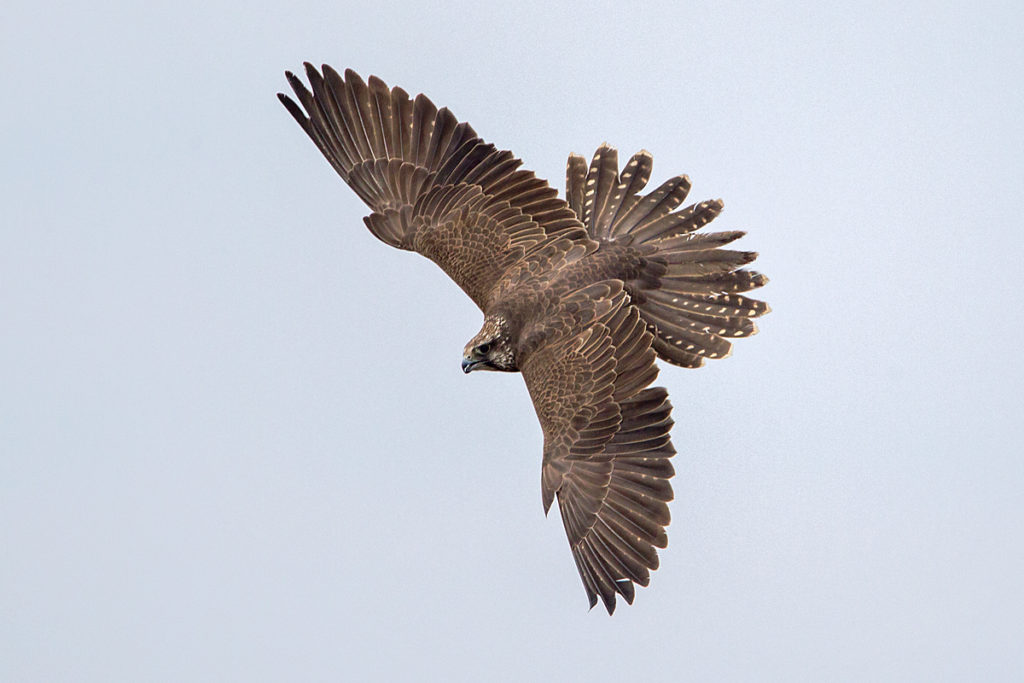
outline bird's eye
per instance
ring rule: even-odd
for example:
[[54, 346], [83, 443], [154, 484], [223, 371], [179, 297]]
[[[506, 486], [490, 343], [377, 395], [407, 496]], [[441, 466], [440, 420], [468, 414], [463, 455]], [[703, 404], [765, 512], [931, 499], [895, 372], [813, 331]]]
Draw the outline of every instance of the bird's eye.
[[482, 355], [486, 355], [490, 351], [491, 345], [490, 343], [483, 343], [478, 346], [477, 349], [478, 354]]

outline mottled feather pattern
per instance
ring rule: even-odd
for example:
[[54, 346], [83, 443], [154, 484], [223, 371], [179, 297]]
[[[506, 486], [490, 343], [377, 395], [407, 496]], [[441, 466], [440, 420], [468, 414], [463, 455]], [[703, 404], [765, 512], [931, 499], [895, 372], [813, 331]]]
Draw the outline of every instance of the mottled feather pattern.
[[614, 610], [616, 593], [631, 603], [634, 596], [633, 582], [648, 585], [650, 570], [657, 567], [655, 546], [664, 547], [664, 527], [669, 521], [667, 503], [672, 497], [667, 459], [674, 454], [668, 434], [671, 426], [665, 391], [643, 389], [656, 378], [655, 356], [650, 347], [652, 338], [619, 282], [613, 281], [574, 292], [562, 302], [576, 316], [575, 302], [608, 301], [608, 310], [594, 312], [591, 324], [572, 337], [576, 324], [555, 331], [541, 348], [522, 362], [521, 369], [538, 412], [545, 439], [541, 489], [546, 510], [557, 496], [572, 551], [592, 605], [600, 598], [609, 612]]
[[617, 150], [603, 143], [589, 165], [582, 156], [570, 155], [566, 170], [566, 200], [513, 155], [479, 138], [472, 127], [421, 94], [414, 97], [372, 75], [365, 83], [356, 73], [305, 64], [308, 87], [292, 73], [285, 74], [296, 98], [278, 97], [342, 179], [372, 210], [364, 220], [371, 233], [390, 246], [420, 253], [437, 263], [477, 304], [485, 315], [483, 326], [464, 351], [463, 367], [522, 372], [543, 432], [542, 499], [545, 513], [557, 498], [571, 551], [592, 608], [599, 600], [611, 614], [619, 597], [632, 604], [636, 585], [646, 586], [659, 561], [656, 549], [666, 547], [672, 475], [671, 404], [664, 388], [650, 387], [658, 372], [656, 357], [687, 368], [730, 353], [730, 339], [755, 333], [754, 318], [768, 312], [768, 305], [740, 294], [764, 285], [764, 276], [744, 268], [757, 254], [723, 248], [742, 236], [743, 232], [697, 233], [723, 209], [718, 199], [679, 209], [691, 186], [687, 176], [675, 176], [644, 196], [652, 169], [652, 156], [644, 150], [632, 156], [620, 174]]
[[523, 258], [527, 252], [546, 239], [543, 230], [527, 216], [504, 201], [485, 194], [478, 185], [458, 185], [437, 187], [422, 198], [413, 212], [418, 225], [411, 240], [413, 248], [439, 265], [481, 308], [485, 308], [498, 284], [512, 265]]

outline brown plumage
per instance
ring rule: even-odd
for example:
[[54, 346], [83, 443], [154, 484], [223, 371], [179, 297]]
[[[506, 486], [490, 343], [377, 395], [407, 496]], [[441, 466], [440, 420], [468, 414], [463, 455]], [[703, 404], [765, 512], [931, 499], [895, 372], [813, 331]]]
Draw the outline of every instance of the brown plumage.
[[619, 594], [632, 603], [635, 584], [646, 586], [659, 561], [656, 549], [666, 547], [672, 489], [671, 405], [664, 388], [648, 388], [657, 375], [656, 357], [687, 368], [730, 354], [730, 337], [748, 336], [757, 331], [752, 319], [768, 312], [768, 305], [740, 294], [765, 284], [765, 277], [744, 268], [757, 254], [721, 248], [742, 236], [742, 232], [696, 233], [722, 210], [722, 201], [707, 201], [679, 209], [691, 185], [686, 175], [673, 178], [643, 196], [653, 161], [647, 152], [637, 153], [620, 173], [616, 150], [602, 144], [589, 166], [576, 154], [568, 159], [566, 201], [509, 153], [482, 141], [470, 127], [420, 94], [415, 99], [371, 76], [367, 83], [350, 70], [343, 77], [326, 65], [320, 72], [306, 63], [309, 89], [291, 73], [286, 74], [299, 103], [282, 94], [278, 97], [340, 175], [373, 211], [364, 221], [374, 235], [391, 246], [420, 253], [437, 263], [484, 311], [484, 326], [464, 349], [463, 368], [522, 372], [543, 430], [542, 497], [546, 513], [556, 496], [574, 557], [592, 608], [600, 597], [610, 614]]

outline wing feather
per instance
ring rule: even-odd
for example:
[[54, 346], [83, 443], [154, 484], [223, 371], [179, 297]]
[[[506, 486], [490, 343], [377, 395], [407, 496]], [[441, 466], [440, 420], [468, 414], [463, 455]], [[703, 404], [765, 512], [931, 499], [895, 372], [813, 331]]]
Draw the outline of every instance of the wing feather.
[[392, 96], [384, 82], [375, 76], [370, 76], [368, 80], [368, 87], [372, 100], [377, 123], [375, 125], [381, 136], [383, 147], [382, 156], [390, 159], [401, 158], [400, 146], [400, 138], [396, 137], [396, 106], [398, 98]]
[[672, 423], [666, 391], [660, 388], [646, 388], [656, 377], [652, 336], [618, 280], [582, 288], [564, 298], [553, 321], [544, 329], [545, 339], [531, 347], [519, 363], [544, 433], [542, 496], [546, 511], [557, 497], [568, 540], [591, 606], [600, 599], [610, 614], [615, 608], [616, 594], [632, 603], [635, 584], [648, 585], [650, 571], [658, 566], [656, 549], [668, 543], [664, 528], [670, 520], [666, 502], [672, 499], [670, 458], [674, 454], [669, 435]]
[[305, 66], [308, 88], [292, 73], [285, 74], [298, 102], [283, 94], [278, 97], [329, 162], [373, 212], [365, 221], [372, 234], [393, 247], [418, 251], [436, 262], [483, 308], [489, 299], [490, 293], [509, 266], [550, 237], [566, 237], [582, 243], [588, 239], [574, 213], [547, 182], [520, 168], [521, 161], [479, 138], [468, 123], [462, 123], [446, 108], [439, 109], [422, 93], [411, 99], [402, 88], [389, 88], [381, 79], [371, 75], [368, 83], [350, 69], [343, 76], [326, 64], [319, 71], [308, 62]]

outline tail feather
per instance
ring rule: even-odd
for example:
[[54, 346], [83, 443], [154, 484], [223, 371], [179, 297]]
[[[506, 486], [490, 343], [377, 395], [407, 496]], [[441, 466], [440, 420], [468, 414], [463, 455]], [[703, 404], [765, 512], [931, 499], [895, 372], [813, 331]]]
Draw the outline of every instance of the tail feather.
[[[679, 293], [707, 294], [708, 295], [731, 294], [749, 291], [764, 286], [769, 281], [767, 277], [756, 271], [741, 269], [734, 272], [696, 278], [662, 279], [662, 289]], [[765, 307], [765, 312], [771, 309], [764, 302], [752, 300]]]
[[689, 206], [676, 212], [661, 216], [654, 220], [646, 221], [642, 224], [638, 225], [631, 235], [634, 242], [644, 242], [656, 239], [666, 239], [674, 236], [686, 234], [694, 231], [709, 223], [720, 214], [724, 207], [723, 201], [719, 199], [706, 201]]
[[595, 153], [588, 172], [584, 190], [584, 198], [583, 207], [585, 218], [584, 223], [591, 234], [600, 234], [602, 230], [601, 225], [605, 208], [615, 188], [619, 185], [617, 151], [603, 144]]
[[[684, 350], [659, 336], [656, 336], [652, 343], [652, 347], [660, 358], [679, 367], [692, 368], [698, 368], [703, 366], [704, 362], [704, 357]], [[656, 330], [653, 325], [651, 330]]]
[[[703, 333], [725, 337], [746, 337], [751, 336], [757, 332], [756, 323], [748, 318], [735, 316], [731, 317], [716, 317], [688, 311], [685, 317], [679, 315], [679, 309], [672, 305], [663, 304], [649, 299], [648, 304], [649, 309], [663, 318], [676, 322], [679, 327]], [[724, 346], [728, 349], [728, 343], [723, 341]]]
[[735, 294], [705, 294], [690, 292], [675, 292], [666, 287], [644, 293], [646, 297], [652, 299], [669, 300], [674, 305], [689, 312], [715, 316], [740, 316], [755, 318], [770, 312], [770, 307], [764, 302]]
[[[692, 321], [703, 324], [711, 331], [723, 336], [742, 337], [751, 336], [757, 332], [757, 328], [750, 314], [751, 309], [740, 309], [728, 306], [708, 306], [696, 305], [662, 290], [655, 290], [644, 294], [650, 306], [669, 311], [684, 310], [686, 318]], [[728, 311], [735, 314], [729, 316], [721, 311]]]
[[684, 234], [666, 238], [659, 238], [656, 245], [660, 250], [677, 252], [684, 251], [695, 251], [725, 246], [747, 234], [743, 231], [727, 231], [725, 232], [690, 234]]
[[609, 231], [622, 220], [625, 216], [640, 200], [639, 194], [648, 183], [652, 169], [653, 159], [649, 152], [642, 150], [630, 159], [620, 177], [619, 191], [622, 197], [613, 214], [609, 211], [609, 221], [607, 227]]
[[582, 221], [583, 213], [583, 205], [584, 187], [587, 175], [587, 166], [585, 158], [576, 154], [570, 154], [567, 164], [566, 173], [566, 200], [572, 210]]
[[731, 343], [717, 334], [709, 326], [679, 315], [676, 310], [650, 304], [645, 310], [647, 320], [654, 325], [657, 331], [657, 336], [672, 345], [679, 347], [684, 351], [708, 358], [724, 358], [731, 354]]
[[650, 226], [657, 225], [661, 219], [670, 215], [685, 199], [689, 192], [691, 185], [689, 178], [684, 175], [671, 178], [648, 195], [637, 201], [630, 211], [625, 214], [612, 229], [612, 237], [619, 237], [629, 235], [637, 242], [637, 237], [631, 233], [645, 234], [645, 227], [649, 230]]
[[651, 348], [664, 360], [685, 367], [700, 367], [706, 358], [724, 358], [732, 352], [730, 338], [748, 337], [758, 331], [753, 319], [770, 311], [768, 304], [739, 294], [763, 286], [768, 280], [759, 273], [743, 268], [757, 258], [757, 253], [722, 248], [746, 234], [741, 231], [696, 233], [720, 214], [725, 204], [718, 198], [679, 208], [692, 186], [685, 174], [673, 177], [645, 196], [641, 194], [651, 175], [652, 156], [644, 150], [633, 156], [619, 175], [616, 150], [602, 144], [588, 167], [583, 157], [571, 154], [567, 167], [567, 200], [594, 239], [633, 247], [643, 254], [646, 263], [637, 277], [629, 281], [630, 292], [649, 331], [655, 336]]

